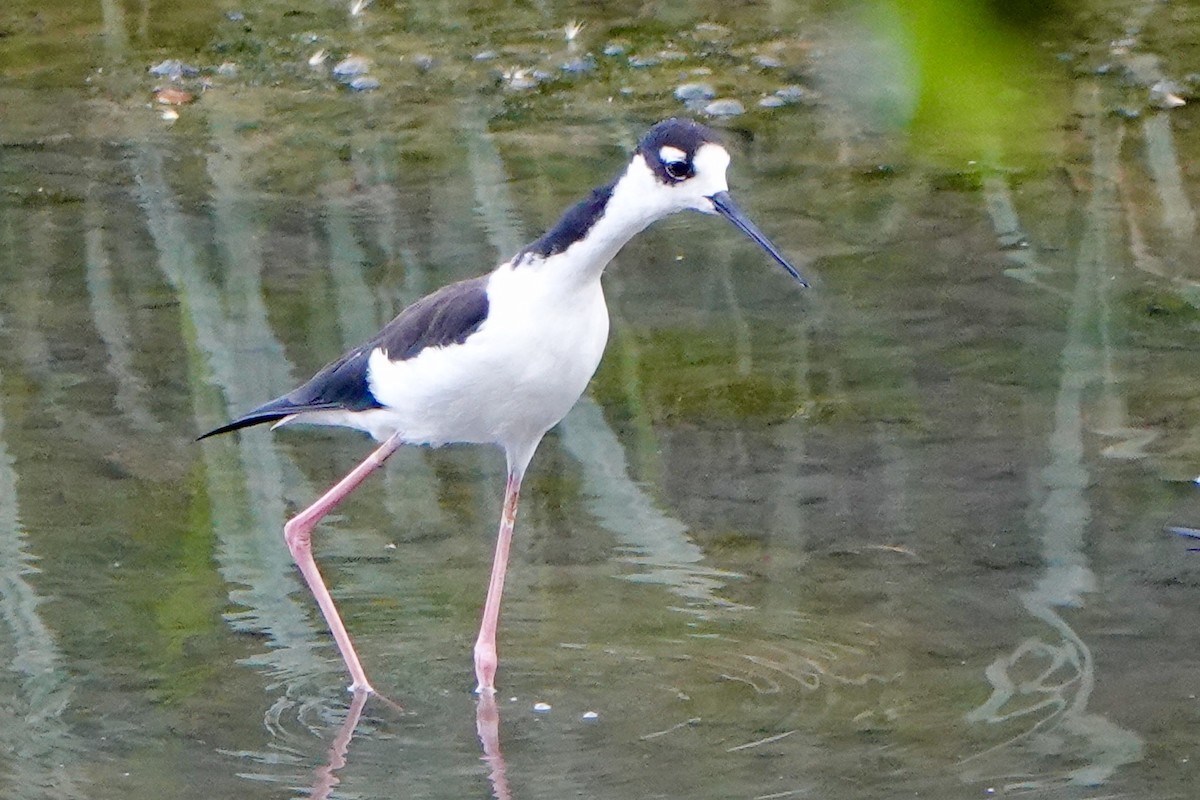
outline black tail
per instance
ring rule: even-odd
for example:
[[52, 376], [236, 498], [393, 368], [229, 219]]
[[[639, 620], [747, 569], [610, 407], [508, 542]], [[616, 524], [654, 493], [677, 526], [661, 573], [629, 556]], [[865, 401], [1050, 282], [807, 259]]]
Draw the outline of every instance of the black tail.
[[353, 350], [327, 365], [306, 383], [289, 393], [266, 403], [230, 422], [201, 435], [198, 440], [260, 424], [278, 421], [292, 415], [308, 412], [331, 410], [361, 411], [381, 407], [369, 389], [367, 374], [367, 366], [374, 344], [369, 343]]

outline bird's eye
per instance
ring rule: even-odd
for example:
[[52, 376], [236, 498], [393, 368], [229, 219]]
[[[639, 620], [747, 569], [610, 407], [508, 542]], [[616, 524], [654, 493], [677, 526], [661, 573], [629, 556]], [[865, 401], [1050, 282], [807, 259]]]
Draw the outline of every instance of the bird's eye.
[[668, 176], [675, 180], [682, 180], [690, 176], [690, 169], [687, 161], [669, 161], [664, 163], [664, 169]]

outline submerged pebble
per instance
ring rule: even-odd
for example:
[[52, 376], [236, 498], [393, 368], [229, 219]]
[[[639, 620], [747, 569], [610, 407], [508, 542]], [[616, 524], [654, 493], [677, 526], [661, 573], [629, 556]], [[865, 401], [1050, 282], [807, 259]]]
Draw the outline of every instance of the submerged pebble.
[[379, 88], [381, 84], [379, 80], [369, 75], [361, 75], [353, 78], [347, 85], [351, 90], [361, 92], [372, 91]]
[[787, 103], [798, 103], [807, 99], [809, 95], [807, 91], [801, 87], [796, 85], [791, 85], [776, 90], [774, 95]]
[[193, 77], [199, 75], [199, 69], [192, 65], [186, 64], [176, 59], [168, 59], [150, 67], [148, 71], [154, 75], [178, 80], [183, 77]]
[[595, 62], [589, 58], [576, 58], [562, 64], [560, 69], [569, 74], [586, 74], [595, 70]]
[[760, 68], [767, 70], [778, 69], [782, 67], [783, 63], [780, 59], [764, 54], [760, 54], [753, 57], [752, 62]]
[[582, 715], [582, 719], [586, 721], [592, 721], [598, 719], [598, 713], [594, 711], [587, 711]]
[[701, 100], [707, 101], [715, 97], [716, 93], [715, 89], [710, 84], [704, 83], [685, 83], [676, 87], [673, 93], [675, 99], [686, 103]]
[[412, 62], [419, 72], [426, 73], [433, 69], [436, 64], [436, 60], [432, 55], [425, 53], [421, 53], [412, 56]]
[[706, 105], [703, 110], [706, 115], [716, 117], [738, 116], [745, 112], [744, 106], [739, 100], [730, 98], [723, 98], [711, 102]]
[[333, 67], [333, 75], [339, 79], [348, 80], [357, 76], [365, 75], [370, 70], [370, 60], [361, 56], [353, 55], [343, 60]]
[[626, 48], [624, 45], [617, 43], [610, 43], [604, 47], [602, 52], [606, 56], [612, 57], [622, 55], [626, 52]]
[[506, 72], [502, 76], [505, 87], [511, 90], [518, 91], [526, 91], [537, 87], [540, 82], [538, 74], [524, 69], [517, 68]]
[[493, 50], [485, 50], [477, 53], [473, 56], [473, 60], [480, 62], [494, 60], [498, 57], [498, 53]]
[[538, 702], [533, 705], [533, 711], [540, 713], [544, 713], [548, 712], [553, 708], [550, 704], [543, 702]]
[[1150, 87], [1150, 103], [1155, 107], [1162, 109], [1170, 109], [1183, 106], [1187, 103], [1180, 95], [1183, 91], [1179, 85], [1172, 81], [1163, 79], [1156, 82]]
[[159, 88], [155, 93], [155, 98], [158, 103], [166, 105], [181, 105], [189, 103], [194, 100], [194, 95], [184, 90], [172, 87]]
[[660, 63], [660, 59], [653, 57], [644, 57], [635, 55], [629, 57], [628, 62], [629, 66], [633, 68], [645, 68], [655, 66]]
[[758, 105], [763, 108], [778, 108], [788, 105], [787, 101], [775, 95], [770, 95], [759, 100]]

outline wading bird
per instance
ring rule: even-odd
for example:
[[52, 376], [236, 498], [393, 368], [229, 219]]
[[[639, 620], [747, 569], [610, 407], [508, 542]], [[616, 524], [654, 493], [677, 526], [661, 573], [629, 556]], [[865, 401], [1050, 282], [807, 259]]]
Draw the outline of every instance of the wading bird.
[[756, 242], [802, 286], [808, 285], [792, 265], [735, 204], [728, 191], [726, 172], [731, 157], [711, 130], [689, 119], [668, 119], [648, 130], [622, 174], [564, 213], [549, 231], [487, 274], [446, 286], [410, 305], [368, 341], [329, 364], [297, 389], [199, 437], [207, 437], [263, 423], [303, 423], [346, 427], [364, 431], [383, 444], [323, 496], [284, 525], [285, 542], [324, 615], [351, 676], [353, 691], [373, 691], [312, 555], [311, 534], [316, 524], [403, 444], [491, 443], [504, 449], [508, 473], [494, 560], [474, 655], [478, 693], [492, 694], [497, 666], [496, 631], [522, 476], [544, 434], [564, 417], [579, 398], [599, 364], [608, 336], [609, 319], [601, 283], [604, 268], [626, 242], [652, 223], [677, 212], [690, 210], [723, 216]]

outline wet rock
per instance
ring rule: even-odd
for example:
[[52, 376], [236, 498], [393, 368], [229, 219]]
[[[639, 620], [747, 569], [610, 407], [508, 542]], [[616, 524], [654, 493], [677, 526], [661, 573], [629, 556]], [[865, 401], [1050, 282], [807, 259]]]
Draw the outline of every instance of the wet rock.
[[810, 98], [810, 94], [800, 86], [792, 85], [777, 89], [773, 94], [786, 104], [794, 104], [804, 102]]
[[473, 56], [473, 61], [482, 62], [494, 60], [500, 55], [495, 50], [485, 50], [477, 53]]
[[610, 43], [604, 47], [603, 51], [602, 51], [605, 56], [613, 57], [622, 55], [626, 52], [626, 48], [623, 44], [615, 43]]
[[430, 71], [435, 67], [437, 62], [432, 55], [425, 53], [417, 54], [412, 57], [412, 62], [419, 72], [426, 73]]
[[378, 89], [381, 85], [379, 80], [369, 75], [360, 75], [355, 77], [347, 84], [350, 89], [357, 92], [363, 92], [372, 91]]
[[319, 68], [326, 61], [328, 54], [326, 50], [320, 49], [310, 56], [307, 61], [308, 65], [313, 68]]
[[364, 75], [370, 70], [370, 60], [362, 56], [352, 55], [343, 60], [333, 67], [332, 73], [336, 77], [342, 80], [349, 80], [355, 77]]
[[727, 38], [730, 34], [730, 30], [728, 27], [714, 23], [700, 23], [695, 26], [695, 31], [698, 37], [710, 41], [716, 39]]
[[1160, 109], [1169, 109], [1176, 108], [1186, 105], [1186, 101], [1180, 96], [1183, 90], [1178, 84], [1169, 80], [1159, 80], [1150, 87], [1149, 96], [1151, 105]]
[[515, 91], [526, 91], [535, 88], [539, 85], [540, 81], [535, 74], [524, 69], [519, 68], [507, 71], [503, 74], [502, 79], [505, 88]]
[[195, 99], [193, 94], [184, 90], [173, 87], [165, 87], [158, 89], [155, 93], [155, 98], [156, 102], [166, 105], [183, 105], [191, 102]]
[[759, 100], [758, 105], [763, 108], [777, 108], [785, 106], [789, 104], [783, 99], [775, 95], [770, 95]]
[[731, 98], [723, 98], [711, 102], [706, 105], [703, 110], [706, 115], [714, 117], [728, 117], [742, 115], [745, 111], [744, 105], [739, 100]]
[[595, 62], [591, 59], [586, 57], [573, 59], [562, 64], [560, 68], [564, 72], [575, 75], [587, 74], [593, 72], [596, 67]]
[[675, 88], [673, 94], [676, 100], [686, 103], [700, 101], [708, 101], [714, 98], [716, 94], [715, 89], [709, 84], [696, 82], [682, 84]]
[[661, 59], [654, 57], [646, 57], [634, 55], [629, 57], [628, 62], [629, 66], [636, 69], [645, 68], [656, 66], [661, 63]]
[[765, 70], [771, 70], [783, 68], [783, 62], [779, 59], [775, 57], [763, 54], [753, 56], [752, 62], [758, 67]]
[[199, 68], [182, 62], [176, 59], [169, 59], [161, 62], [149, 68], [149, 73], [160, 77], [165, 77], [175, 80], [179, 80], [184, 77], [196, 77], [199, 73]]

